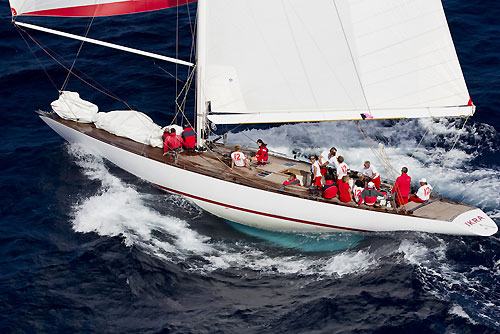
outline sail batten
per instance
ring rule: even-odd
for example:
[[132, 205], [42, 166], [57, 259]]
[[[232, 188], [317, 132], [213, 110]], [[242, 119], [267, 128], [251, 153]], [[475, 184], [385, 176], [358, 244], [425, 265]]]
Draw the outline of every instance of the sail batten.
[[[380, 0], [374, 1], [352, 0], [315, 0], [314, 6], [302, 0], [212, 0], [207, 2], [206, 57], [202, 83], [213, 114], [208, 119], [218, 122], [245, 123], [248, 117], [259, 122], [284, 122], [307, 121], [307, 114], [311, 115], [311, 120], [327, 120], [360, 119], [359, 113], [371, 113], [374, 118], [440, 117], [470, 115], [473, 111], [459, 107], [467, 103], [469, 95], [440, 0]], [[283, 113], [283, 110], [303, 110], [304, 112]], [[330, 110], [326, 115], [318, 114], [319, 110]]]

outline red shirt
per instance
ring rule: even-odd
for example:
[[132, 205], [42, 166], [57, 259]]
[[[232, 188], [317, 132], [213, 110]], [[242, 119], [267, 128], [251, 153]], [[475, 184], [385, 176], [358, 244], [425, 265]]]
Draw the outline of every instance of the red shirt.
[[182, 137], [179, 136], [174, 133], [170, 133], [169, 136], [166, 137], [165, 140], [163, 147], [164, 147], [164, 152], [166, 152], [169, 150], [174, 150], [180, 148], [182, 144]]
[[283, 182], [283, 185], [300, 185], [300, 181], [296, 178], [292, 179], [294, 180], [287, 180]]
[[184, 148], [188, 149], [192, 149], [195, 147], [196, 141], [196, 135], [194, 131], [191, 127], [186, 127], [181, 134], [181, 136], [183, 139], [183, 144]]
[[350, 187], [348, 183], [342, 182], [338, 182], [339, 197], [340, 201], [345, 202], [350, 202], [351, 200], [351, 198], [349, 192]]
[[391, 192], [392, 193], [393, 193], [397, 192], [399, 197], [409, 197], [410, 192], [411, 178], [405, 173], [402, 174], [402, 175], [398, 177], [394, 186]]
[[337, 194], [338, 190], [333, 181], [334, 180], [327, 180], [326, 179], [325, 184], [323, 187], [323, 197], [327, 199], [329, 199], [334, 198]]
[[268, 153], [267, 146], [265, 145], [261, 145], [258, 152], [256, 153], [257, 161], [268, 161]]

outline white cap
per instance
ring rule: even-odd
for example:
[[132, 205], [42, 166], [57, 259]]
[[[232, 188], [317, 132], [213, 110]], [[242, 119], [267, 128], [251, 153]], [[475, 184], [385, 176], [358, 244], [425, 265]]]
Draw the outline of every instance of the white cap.
[[422, 178], [418, 181], [420, 182], [425, 183], [427, 183], [427, 182], [426, 178]]
[[374, 188], [375, 186], [376, 185], [372, 182], [369, 182], [368, 184], [368, 188]]

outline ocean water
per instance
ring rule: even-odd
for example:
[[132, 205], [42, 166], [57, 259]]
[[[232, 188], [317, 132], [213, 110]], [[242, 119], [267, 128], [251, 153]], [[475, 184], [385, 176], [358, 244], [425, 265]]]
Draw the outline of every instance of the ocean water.
[[[228, 222], [201, 211], [184, 198], [163, 192], [76, 145], [67, 144], [38, 118], [34, 110], [48, 110], [67, 74], [26, 36], [18, 33], [12, 24], [8, 2], [1, 0], [0, 14], [0, 92], [3, 115], [1, 125], [0, 318], [0, 332], [199, 333], [500, 333], [500, 243], [498, 234], [488, 238], [460, 237], [420, 233], [332, 234], [289, 234], [260, 231]], [[366, 122], [364, 129], [384, 144], [384, 151], [395, 167], [407, 165], [414, 180], [424, 176], [446, 197], [480, 207], [500, 225], [500, 155], [499, 151], [500, 105], [500, 3], [488, 1], [443, 0], [445, 10], [472, 99], [477, 106], [477, 113], [464, 125], [464, 120], [417, 120]], [[106, 110], [127, 108], [120, 99], [151, 116], [159, 124], [169, 124], [176, 110], [173, 100], [184, 83], [174, 83], [174, 65], [85, 44], [75, 63], [80, 76], [91, 78], [93, 86], [106, 87], [117, 100], [94, 90], [73, 77], [67, 86]], [[368, 157], [377, 161], [352, 122], [339, 122], [240, 128], [228, 135], [228, 142], [252, 146], [261, 137], [274, 151], [302, 156], [336, 146], [354, 170]], [[181, 9], [184, 18], [177, 23], [175, 10], [94, 20], [89, 36], [175, 57], [176, 24], [180, 25], [178, 57], [189, 60], [191, 31], [196, 5]], [[31, 36], [58, 55], [64, 55], [62, 62], [71, 66], [80, 43], [31, 31]], [[84, 35], [88, 19], [61, 19], [31, 18], [27, 21]], [[415, 149], [426, 131], [421, 146]], [[458, 136], [457, 146], [450, 150]]]

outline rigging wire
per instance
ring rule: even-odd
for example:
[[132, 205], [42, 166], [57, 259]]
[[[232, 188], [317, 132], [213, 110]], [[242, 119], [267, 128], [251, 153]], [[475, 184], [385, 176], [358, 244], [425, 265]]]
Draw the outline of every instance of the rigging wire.
[[16, 28], [16, 29], [24, 41], [37, 61], [48, 78], [56, 90], [58, 90], [58, 89], [54, 81], [53, 81], [51, 76], [50, 76], [42, 63], [27, 41], [22, 33], [22, 32], [26, 32], [18, 26], [14, 24]]
[[[186, 83], [187, 82], [180, 79], [170, 72], [156, 63], [155, 61], [154, 64], [154, 65], [162, 71], [167, 74], [172, 78], [180, 83], [182, 83], [184, 86]], [[194, 92], [194, 89], [190, 86], [187, 88], [192, 92]], [[188, 77], [190, 74], [188, 70], [188, 72]]]
[[[396, 174], [397, 174], [395, 170], [390, 163], [390, 162], [386, 154], [385, 155], [385, 150], [381, 152], [379, 152], [376, 150], [368, 139], [369, 137], [367, 133], [363, 130], [358, 121], [354, 121], [359, 131], [362, 135], [365, 141], [368, 145], [375, 156], [382, 164], [387, 174], [389, 174], [392, 180], [396, 180]], [[392, 186], [393, 189], [395, 185], [395, 181], [390, 183]], [[402, 208], [406, 211], [405, 205], [403, 203]], [[397, 195], [399, 198], [401, 197], [398, 192]], [[396, 203], [392, 203], [395, 205], [395, 210], [396, 208]]]
[[[436, 189], [438, 184], [442, 180], [440, 176], [441, 176], [443, 172], [443, 168], [448, 159], [446, 158], [447, 159], [443, 159], [441, 166], [439, 174], [433, 176], [433, 183], [435, 179], [436, 181], [432, 190], [431, 189], [431, 194]], [[470, 117], [470, 115], [468, 115], [458, 133], [454, 143], [453, 142], [452, 148], [448, 151], [447, 155], [454, 149], [467, 123], [467, 122]]]
[[362, 128], [358, 121], [354, 121], [359, 131], [368, 145], [372, 152], [375, 156], [382, 164], [385, 170], [390, 176], [391, 178], [395, 178], [396, 173], [397, 174], [395, 170], [390, 163], [390, 162], [385, 153], [380, 152], [374, 147], [369, 139], [369, 137], [365, 130], [363, 129]]
[[360, 86], [366, 105], [368, 109], [368, 113], [371, 115], [370, 105], [369, 105], [365, 91], [361, 80], [351, 48], [349, 41], [347, 37], [341, 17], [338, 9], [336, 4], [336, 0], [332, 0], [333, 3], [337, 14], [338, 19], [340, 23], [342, 30], [349, 52], [357, 78], [359, 82]]
[[[125, 100], [119, 98], [111, 93], [106, 92], [106, 88], [101, 89], [97, 87], [77, 74], [73, 70], [72, 74], [81, 81], [91, 87], [105, 95], [111, 98], [121, 102], [125, 104], [129, 110], [133, 110], [132, 109]], [[67, 71], [70, 69], [60, 61], [46, 49], [50, 48], [44, 47], [42, 43], [37, 40], [32, 36], [25, 30], [17, 26], [16, 27], [25, 33], [39, 48], [53, 60]], [[96, 80], [90, 79], [98, 85], [103, 86], [95, 81]], [[60, 91], [55, 84], [54, 83], [55, 90]], [[82, 73], [88, 77], [88, 75], [83, 72]], [[58, 56], [64, 60], [65, 58]], [[54, 54], [58, 54], [54, 52]]]
[[[179, 57], [178, 58], [179, 30], [179, 1], [177, 0], [176, 3], [176, 34], [175, 53], [177, 60]], [[178, 95], [178, 84], [177, 80], [175, 80], [175, 91], [177, 97]], [[178, 76], [178, 64], [175, 64], [175, 75], [177, 79]], [[176, 120], [178, 112], [177, 111], [174, 117], [173, 122], [177, 123]], [[183, 118], [181, 118], [181, 127], [183, 122]], [[178, 108], [177, 99], [176, 101], [176, 108]]]
[[[171, 125], [176, 122], [177, 116], [180, 112], [181, 113], [183, 117], [188, 123], [191, 127], [191, 125], [185, 114], [184, 110], [182, 106], [185, 102], [187, 98], [187, 93], [189, 92], [189, 88], [193, 82], [194, 78], [195, 71], [192, 71], [183, 87], [179, 93], [176, 97], [175, 101], [176, 107], [176, 113], [172, 120], [170, 124]], [[178, 102], [179, 97], [180, 98], [184, 92], [184, 96], [180, 105]], [[193, 66], [196, 67], [197, 65]]]
[[[170, 124], [171, 125], [175, 123], [177, 124], [177, 118], [180, 113], [183, 117], [180, 119], [181, 125], [184, 123], [184, 119], [192, 128], [192, 126], [184, 112], [189, 91], [195, 91], [191, 86], [194, 79], [194, 75], [196, 70], [196, 65], [191, 68], [187, 67], [187, 79], [185, 82], [179, 79], [178, 74], [178, 67], [176, 64], [175, 75], [155, 63], [155, 65], [170, 76], [175, 80], [175, 91], [176, 89], [175, 108], [176, 112]], [[192, 60], [194, 52], [195, 46], [195, 36], [188, 3], [186, 3], [186, 6], [188, 14], [190, 30], [192, 37], [192, 41], [191, 46], [190, 55], [189, 59]], [[177, 7], [176, 38], [176, 55], [178, 58], [179, 46], [179, 4]], [[180, 92], [178, 90], [178, 84], [179, 82], [183, 84], [183, 86]], [[182, 94], [185, 94], [180, 103], [179, 104], [179, 100]]]
[[430, 126], [428, 126], [427, 125], [426, 130], [424, 134], [420, 140], [418, 144], [415, 148], [410, 157], [410, 159], [412, 159], [420, 146], [428, 132], [430, 131]]
[[[68, 82], [76, 63], [78, 57], [82, 49], [85, 42], [83, 41], [82, 40], [78, 49], [77, 53], [65, 79], [61, 87], [60, 92], [66, 89]], [[95, 16], [95, 12], [94, 11], [94, 15], [90, 20], [85, 33], [84, 37], [87, 37], [94, 20]]]

